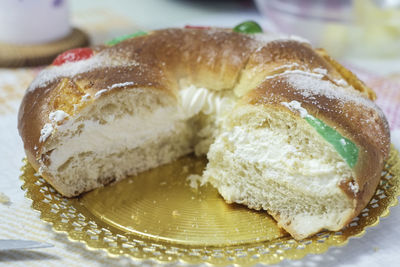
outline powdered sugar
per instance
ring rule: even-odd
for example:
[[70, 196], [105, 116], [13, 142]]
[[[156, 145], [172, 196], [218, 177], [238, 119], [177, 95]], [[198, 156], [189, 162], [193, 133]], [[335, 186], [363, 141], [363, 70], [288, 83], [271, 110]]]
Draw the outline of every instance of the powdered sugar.
[[[286, 37], [286, 39], [292, 40], [303, 43], [306, 43], [311, 45], [311, 42], [309, 40], [299, 36], [295, 35], [289, 35], [287, 36]], [[285, 39], [285, 38], [284, 36], [282, 39]]]
[[99, 97], [104, 93], [108, 91], [108, 89], [101, 89], [103, 90], [99, 90], [99, 91], [95, 93], [94, 98], [98, 98]]
[[309, 115], [307, 111], [307, 110], [302, 107], [301, 108], [301, 103], [297, 101], [294, 100], [290, 102], [281, 102], [281, 104], [288, 108], [293, 112], [299, 112], [301, 117], [304, 118], [308, 116]]
[[[99, 97], [106, 92], [116, 88], [126, 87], [128, 86], [132, 86], [136, 83], [132, 82], [125, 82], [123, 83], [117, 83], [110, 86], [105, 89], [99, 90], [99, 91], [95, 93], [94, 98], [98, 98]], [[151, 85], [150, 83], [149, 85]]]
[[280, 41], [289, 40], [297, 41], [297, 42], [310, 44], [310, 41], [301, 37], [294, 35], [277, 34], [267, 33], [260, 33], [258, 34], [254, 34], [252, 35], [253, 39], [254, 39], [261, 42], [265, 44], [270, 42], [275, 41], [282, 40]]
[[350, 190], [355, 194], [357, 194], [359, 190], [359, 185], [355, 182], [350, 182], [349, 185]]
[[349, 86], [347, 82], [343, 79], [338, 79], [340, 80], [335, 80], [335, 83], [340, 86], [345, 87]]
[[318, 68], [314, 68], [313, 71], [314, 72], [324, 75], [327, 75], [327, 70], [326, 69]]
[[114, 84], [108, 88], [111, 89], [125, 87], [134, 85], [136, 83], [132, 82], [123, 82], [125, 83], [120, 83]]
[[273, 69], [275, 71], [283, 69], [289, 69], [289, 70], [294, 68], [299, 67], [299, 64], [295, 62], [294, 63], [288, 64], [284, 64], [277, 67]]
[[51, 66], [41, 71], [31, 85], [28, 90], [32, 90], [36, 88], [45, 86], [52, 81], [60, 77], [71, 77], [80, 73], [87, 72], [94, 69], [102, 67], [105, 63], [102, 57], [94, 56], [94, 57], [76, 62], [72, 62], [66, 63], [60, 66]]
[[45, 142], [47, 139], [51, 134], [54, 129], [51, 123], [46, 123], [41, 130], [40, 135], [39, 142]]
[[289, 83], [299, 92], [305, 97], [309, 97], [312, 95], [322, 95], [330, 99], [337, 99], [344, 102], [352, 102], [357, 105], [366, 107], [370, 109], [376, 110], [381, 117], [383, 117], [383, 113], [381, 111], [376, 105], [375, 103], [368, 99], [359, 92], [355, 90], [351, 90], [341, 87], [337, 86], [331, 82], [326, 80], [321, 79], [322, 74], [315, 74], [309, 73], [302, 71], [296, 70], [291, 71], [286, 71], [282, 74], [274, 75], [275, 76], [284, 76]]
[[322, 74], [307, 72], [302, 70], [294, 69], [295, 70], [288, 69], [290, 70], [285, 70], [284, 72], [268, 76], [266, 79], [270, 79], [274, 78], [288, 74], [299, 74], [316, 78], [316, 79], [320, 79], [324, 77], [323, 76]]
[[88, 101], [91, 96], [89, 93], [87, 93], [81, 97], [81, 101], [84, 102]]
[[310, 44], [311, 43], [307, 40], [303, 38], [293, 35], [278, 34], [268, 33], [259, 33], [257, 34], [252, 34], [251, 37], [256, 42], [253, 44], [256, 52], [258, 52], [265, 47], [268, 43], [276, 41], [294, 41], [302, 43]]
[[69, 62], [64, 64], [60, 66], [51, 66], [41, 71], [39, 74], [29, 87], [28, 91], [32, 91], [36, 88], [43, 87], [47, 85], [58, 78], [63, 77], [73, 77], [79, 74], [85, 73], [96, 69], [108, 67], [125, 65], [128, 66], [137, 66], [138, 63], [132, 60], [124, 59], [113, 57], [104, 52], [105, 53], [100, 53], [88, 59], [75, 62]]
[[63, 121], [63, 120], [69, 116], [67, 113], [62, 110], [57, 110], [55, 111], [50, 113], [49, 116], [50, 121], [51, 121], [56, 124]]
[[41, 130], [39, 140], [39, 142], [45, 142], [52, 133], [56, 126], [66, 118], [69, 116], [67, 113], [61, 110], [57, 110], [55, 111], [50, 113], [49, 116], [50, 123], [46, 123]]

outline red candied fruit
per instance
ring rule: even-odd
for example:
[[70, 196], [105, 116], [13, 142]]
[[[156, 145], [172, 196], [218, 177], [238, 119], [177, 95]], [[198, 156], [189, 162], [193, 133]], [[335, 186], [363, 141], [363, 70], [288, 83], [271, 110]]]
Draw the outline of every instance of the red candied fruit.
[[93, 56], [93, 50], [90, 48], [75, 48], [77, 49], [72, 49], [64, 52], [56, 57], [52, 64], [58, 66], [68, 62], [73, 62], [82, 60], [87, 59]]
[[205, 26], [199, 26], [187, 25], [183, 28], [190, 29], [199, 29], [203, 30], [207, 29], [211, 29], [211, 27]]

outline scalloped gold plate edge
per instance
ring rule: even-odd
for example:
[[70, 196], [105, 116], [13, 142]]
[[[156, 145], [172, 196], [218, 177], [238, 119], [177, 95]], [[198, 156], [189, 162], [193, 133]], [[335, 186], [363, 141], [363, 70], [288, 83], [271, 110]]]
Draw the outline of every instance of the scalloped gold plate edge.
[[170, 243], [164, 241], [126, 233], [121, 230], [111, 226], [84, 209], [79, 202], [79, 198], [67, 199], [58, 194], [44, 179], [35, 175], [33, 169], [26, 160], [22, 170], [21, 180], [23, 181], [22, 189], [27, 191], [25, 196], [32, 200], [32, 208], [40, 212], [40, 218], [51, 224], [54, 231], [67, 234], [69, 240], [83, 242], [89, 250], [105, 250], [109, 256], [114, 257], [121, 255], [129, 256], [136, 261], [153, 261], [158, 264], [178, 262], [192, 264], [206, 263], [217, 266], [237, 264], [247, 266], [259, 263], [268, 264], [275, 264], [285, 259], [298, 260], [309, 254], [323, 254], [331, 247], [341, 247], [347, 245], [350, 238], [360, 238], [365, 234], [367, 228], [378, 225], [381, 217], [387, 217], [390, 213], [390, 208], [397, 205], [400, 194], [400, 160], [399, 153], [392, 145], [390, 155], [385, 166], [380, 183], [375, 194], [365, 209], [347, 226], [340, 231], [334, 232], [325, 231], [304, 240], [298, 241], [286, 236], [270, 241], [259, 242], [221, 247], [215, 246], [204, 247]]

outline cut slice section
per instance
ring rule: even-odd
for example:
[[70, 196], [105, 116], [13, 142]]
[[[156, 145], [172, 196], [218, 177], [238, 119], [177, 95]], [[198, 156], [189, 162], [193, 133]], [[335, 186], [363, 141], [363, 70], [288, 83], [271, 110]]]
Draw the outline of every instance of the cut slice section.
[[244, 204], [251, 208], [267, 210], [278, 222], [278, 224], [299, 240], [323, 229], [339, 230], [346, 224], [354, 210], [353, 203], [339, 187], [342, 180], [353, 176], [353, 171], [332, 145], [325, 140], [307, 121], [283, 108], [276, 108], [245, 105], [235, 110], [225, 126], [225, 131], [217, 137], [208, 154], [209, 162], [203, 176], [203, 182], [210, 182], [219, 192], [227, 202]]

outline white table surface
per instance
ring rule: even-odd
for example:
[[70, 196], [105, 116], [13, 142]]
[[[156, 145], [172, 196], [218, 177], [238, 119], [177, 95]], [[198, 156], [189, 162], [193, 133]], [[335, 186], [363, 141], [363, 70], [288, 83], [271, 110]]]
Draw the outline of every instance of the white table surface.
[[[22, 164], [21, 160], [24, 156], [23, 146], [17, 131], [17, 110], [24, 91], [34, 74], [31, 70], [14, 70], [0, 69], [0, 99], [8, 99], [8, 102], [0, 102], [0, 192], [5, 194], [11, 201], [6, 204], [0, 204], [0, 239], [27, 239], [52, 243], [55, 247], [38, 250], [14, 251], [0, 252], [0, 266], [119, 266], [134, 264], [128, 257], [109, 258], [105, 252], [88, 250], [83, 244], [69, 241], [66, 235], [54, 232], [50, 225], [40, 220], [38, 213], [30, 208], [31, 202], [24, 197], [24, 192], [20, 189], [21, 183], [19, 177]], [[73, 0], [71, 4], [72, 22], [89, 33], [94, 43], [100, 43], [112, 37], [142, 29], [162, 28], [190, 24], [232, 26], [243, 20], [252, 19], [262, 22], [262, 18], [254, 8], [243, 8], [239, 10], [233, 5], [220, 3], [215, 7], [201, 5], [197, 1], [171, 0], [167, 1], [161, 0], [133, 1], [124, 0], [114, 1], [85, 1]], [[334, 247], [321, 255], [308, 255], [304, 259], [296, 261], [285, 260], [277, 266], [388, 266], [400, 266], [400, 229], [398, 225], [400, 221], [400, 207], [393, 207], [388, 217], [383, 219], [379, 225], [368, 229], [364, 237], [351, 239], [346, 246], [338, 248]], [[400, 61], [392, 60], [347, 59], [352, 65], [366, 69], [382, 75], [388, 75], [392, 73], [400, 73]], [[393, 142], [399, 144], [400, 134], [396, 131]], [[13, 91], [6, 88], [10, 83], [14, 85]]]

